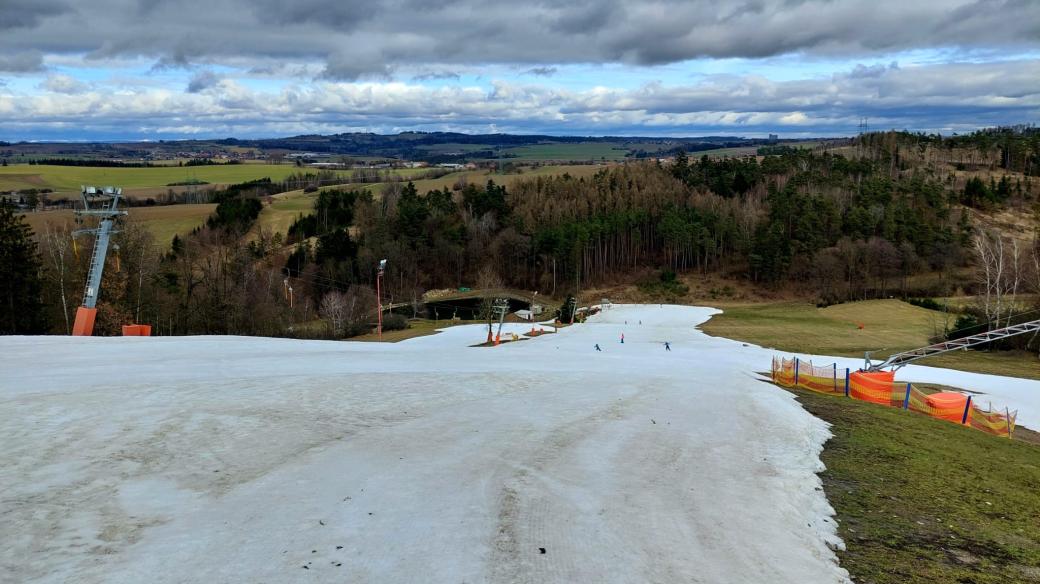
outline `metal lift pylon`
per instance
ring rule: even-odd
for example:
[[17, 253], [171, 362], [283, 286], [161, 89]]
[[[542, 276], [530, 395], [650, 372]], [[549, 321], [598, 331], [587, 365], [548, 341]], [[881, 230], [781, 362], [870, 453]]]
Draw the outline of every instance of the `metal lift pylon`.
[[72, 237], [87, 234], [95, 235], [95, 242], [91, 256], [88, 275], [81, 306], [77, 310], [72, 336], [91, 336], [97, 311], [96, 307], [111, 234], [119, 232], [114, 229], [116, 220], [128, 212], [117, 209], [121, 198], [121, 189], [109, 186], [101, 188], [90, 186], [82, 186], [81, 191], [82, 209], [74, 210], [78, 223], [84, 217], [98, 217], [97, 227], [74, 230]]
[[960, 349], [964, 349], [1017, 335], [1040, 331], [1040, 320], [1034, 320], [953, 340], [947, 341], [908, 351], [893, 354], [882, 362], [876, 364], [871, 362], [868, 351], [865, 357], [865, 370], [872, 372], [880, 371], [885, 368], [896, 370], [914, 361], [925, 358]]

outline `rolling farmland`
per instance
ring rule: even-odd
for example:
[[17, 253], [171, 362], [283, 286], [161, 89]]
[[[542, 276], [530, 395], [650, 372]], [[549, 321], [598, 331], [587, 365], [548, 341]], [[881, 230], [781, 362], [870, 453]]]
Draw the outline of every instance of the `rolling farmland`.
[[[288, 164], [249, 164], [175, 167], [117, 168], [16, 164], [0, 168], [0, 191], [27, 189], [52, 189], [56, 195], [77, 195], [81, 185], [110, 185], [122, 187], [127, 196], [145, 196], [165, 191], [169, 184], [191, 181], [203, 181], [210, 184], [234, 184], [268, 177], [274, 180], [283, 180], [291, 174], [305, 170]], [[146, 188], [150, 193], [142, 193]]]
[[[128, 220], [139, 224], [154, 237], [156, 245], [162, 248], [166, 248], [175, 234], [182, 235], [203, 224], [216, 207], [216, 204], [183, 204], [179, 205], [131, 208]], [[25, 219], [35, 233], [42, 234], [49, 224], [54, 228], [67, 223], [71, 226], [75, 220], [72, 210], [60, 210], [24, 214]]]

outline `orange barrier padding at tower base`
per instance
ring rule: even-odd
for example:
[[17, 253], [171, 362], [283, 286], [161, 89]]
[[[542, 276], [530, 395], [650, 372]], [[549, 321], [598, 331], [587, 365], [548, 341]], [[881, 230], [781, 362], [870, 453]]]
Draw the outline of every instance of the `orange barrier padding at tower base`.
[[959, 424], [997, 436], [1011, 438], [1014, 432], [1017, 411], [990, 411], [979, 408], [968, 395], [956, 392], [941, 392], [928, 394], [908, 383], [894, 382], [894, 372], [850, 372], [846, 369], [838, 369], [836, 364], [828, 366], [815, 366], [811, 361], [773, 357], [771, 375], [775, 384], [785, 387], [793, 387], [834, 395], [846, 395], [851, 398], [887, 406], [896, 407]]
[[72, 333], [73, 336], [92, 336], [93, 329], [97, 311], [97, 308], [89, 308], [80, 306], [77, 310]]
[[151, 336], [151, 325], [126, 325], [122, 326], [122, 336]]

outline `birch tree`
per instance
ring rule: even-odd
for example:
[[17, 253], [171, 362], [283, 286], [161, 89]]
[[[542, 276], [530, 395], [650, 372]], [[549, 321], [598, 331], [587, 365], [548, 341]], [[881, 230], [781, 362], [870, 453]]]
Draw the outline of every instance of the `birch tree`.
[[976, 278], [979, 285], [977, 303], [985, 316], [991, 328], [999, 328], [1008, 324], [1013, 313], [1022, 278], [1022, 263], [1021, 248], [1016, 240], [1007, 238], [991, 231], [981, 230], [973, 238], [973, 249], [976, 259]]

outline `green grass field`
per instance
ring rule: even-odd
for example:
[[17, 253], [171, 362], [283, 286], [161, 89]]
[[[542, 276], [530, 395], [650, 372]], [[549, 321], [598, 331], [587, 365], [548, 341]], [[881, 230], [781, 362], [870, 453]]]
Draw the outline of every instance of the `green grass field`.
[[270, 234], [279, 233], [286, 235], [291, 224], [300, 215], [306, 215], [312, 212], [317, 193], [304, 193], [300, 190], [281, 194], [273, 196], [271, 204], [264, 206], [257, 220], [257, 226]]
[[[127, 220], [138, 223], [154, 237], [156, 246], [166, 250], [175, 234], [183, 235], [204, 224], [206, 219], [215, 210], [216, 204], [187, 204], [181, 205], [146, 207], [132, 207]], [[49, 224], [56, 227], [65, 224], [73, 226], [74, 218], [71, 210], [45, 212], [24, 214], [26, 221], [37, 234], [42, 234]]]
[[827, 468], [821, 474], [824, 490], [838, 517], [838, 531], [847, 549], [836, 553], [842, 566], [859, 582], [876, 584], [962, 582], [982, 583], [1040, 582], [1040, 490], [1040, 446], [1035, 445], [1036, 434], [1019, 429], [1032, 442], [999, 438], [947, 422], [884, 406], [800, 390], [793, 391], [807, 411], [831, 424], [832, 435], [820, 457]]
[[524, 161], [542, 161], [546, 160], [565, 161], [608, 160], [615, 161], [624, 159], [628, 150], [616, 143], [608, 143], [590, 142], [586, 143], [545, 144], [522, 146], [500, 150], [502, 154], [509, 154], [517, 156], [511, 160]]
[[[943, 313], [916, 307], [897, 300], [874, 300], [836, 305], [820, 309], [809, 303], [799, 302], [745, 304], [719, 304], [725, 313], [715, 316], [701, 327], [708, 334], [746, 341], [785, 352], [795, 352], [854, 357], [862, 357], [865, 350], [875, 351], [873, 358], [883, 357], [895, 352], [927, 345], [931, 336], [943, 328]], [[919, 364], [976, 372], [1040, 379], [1040, 362], [1035, 355], [1012, 351], [960, 351], [922, 360]]]
[[[152, 196], [165, 192], [171, 183], [198, 180], [214, 185], [232, 184], [265, 178], [270, 178], [276, 181], [283, 180], [292, 174], [302, 172], [315, 173], [316, 169], [306, 167], [302, 168], [289, 164], [249, 164], [182, 167], [116, 168], [60, 166], [18, 164], [0, 168], [0, 191], [36, 188], [49, 188], [54, 190], [56, 197], [73, 195], [78, 196], [80, 185], [109, 186], [121, 186], [128, 197]], [[428, 169], [392, 169], [391, 174], [408, 177], [423, 173]], [[343, 170], [337, 174], [348, 175], [354, 171]]]
[[[441, 329], [462, 324], [474, 324], [474, 321], [460, 321], [442, 320], [436, 321], [425, 319], [409, 319], [409, 328], [401, 330], [383, 332], [382, 339], [374, 332], [349, 338], [348, 341], [369, 342], [397, 342], [413, 338], [435, 334]], [[476, 333], [474, 338], [479, 338], [481, 333]]]
[[49, 188], [55, 191], [56, 196], [73, 194], [77, 196], [81, 185], [110, 186], [122, 187], [129, 196], [133, 196], [136, 189], [156, 189], [173, 183], [194, 180], [204, 181], [211, 184], [234, 184], [268, 177], [274, 180], [282, 180], [291, 174], [303, 170], [292, 165], [252, 164], [182, 167], [112, 168], [16, 164], [0, 168], [0, 191], [36, 188]]

